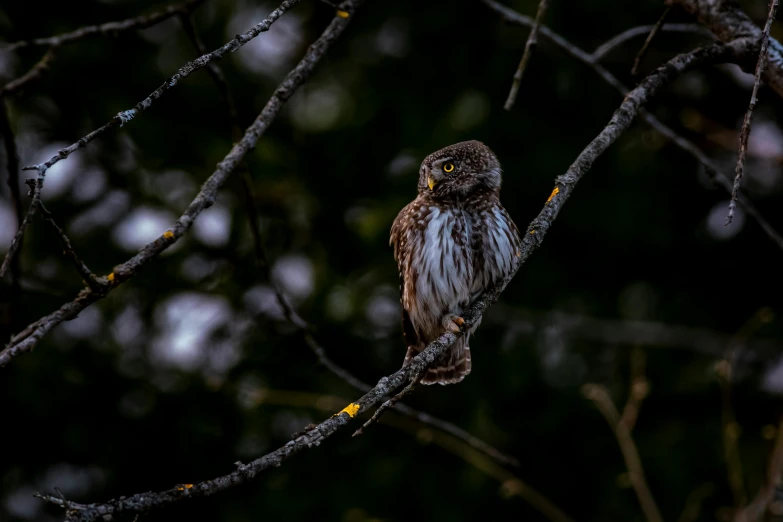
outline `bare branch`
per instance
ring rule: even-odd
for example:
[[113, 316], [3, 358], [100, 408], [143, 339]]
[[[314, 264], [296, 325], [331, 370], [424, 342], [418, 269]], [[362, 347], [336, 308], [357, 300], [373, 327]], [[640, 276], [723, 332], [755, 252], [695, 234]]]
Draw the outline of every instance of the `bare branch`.
[[[58, 324], [77, 315], [80, 311], [106, 295], [119, 284], [135, 275], [140, 269], [181, 238], [203, 210], [214, 204], [217, 192], [226, 180], [242, 161], [247, 152], [253, 148], [288, 100], [307, 79], [334, 40], [341, 34], [350, 20], [352, 7], [359, 4], [361, 0], [354, 0], [342, 13], [349, 13], [345, 17], [338, 14], [322, 34], [310, 47], [301, 61], [284, 79], [254, 122], [246, 131], [242, 139], [237, 142], [202, 186], [200, 191], [171, 229], [141, 249], [135, 256], [115, 267], [111, 275], [100, 279], [100, 283], [111, 283], [98, 293], [88, 289], [82, 291], [74, 301], [65, 304], [61, 308], [30, 325], [22, 332], [16, 335], [0, 354], [0, 368], [6, 365], [16, 356], [31, 351], [40, 339]], [[266, 21], [254, 27], [250, 32], [265, 30], [284, 10], [282, 4]], [[284, 4], [289, 6], [299, 0], [288, 0]]]
[[671, 6], [667, 6], [663, 13], [650, 32], [642, 47], [636, 56], [631, 71], [632, 76], [636, 76], [638, 72], [638, 69], [648, 50], [650, 45], [662, 27], [665, 20], [671, 9]]
[[[655, 71], [628, 94], [607, 125], [580, 154], [565, 174], [557, 178], [555, 188], [539, 214], [531, 223], [523, 236], [516, 263], [510, 274], [476, 299], [462, 316], [465, 321], [459, 333], [447, 332], [431, 343], [407, 365], [388, 377], [382, 378], [374, 388], [336, 415], [320, 423], [280, 448], [247, 464], [238, 464], [238, 469], [230, 474], [196, 484], [179, 486], [159, 493], [144, 493], [101, 504], [81, 504], [69, 503], [73, 520], [94, 520], [100, 517], [125, 512], [144, 512], [188, 498], [212, 494], [243, 483], [253, 478], [269, 467], [282, 465], [285, 460], [307, 448], [319, 445], [358, 415], [364, 413], [422, 373], [444, 354], [446, 349], [478, 321], [488, 306], [494, 303], [522, 265], [540, 245], [559, 212], [581, 178], [592, 166], [595, 161], [630, 125], [643, 103], [647, 102], [661, 88], [686, 71], [696, 68], [741, 59], [747, 52], [746, 46], [738, 44], [708, 47], [677, 56]], [[243, 139], [220, 165], [213, 177], [225, 178], [227, 174], [223, 169], [234, 167], [241, 159], [250, 135], [257, 139], [265, 125], [258, 129], [254, 128], [259, 121], [264, 121], [265, 109]], [[340, 10], [330, 26], [308, 52], [319, 51], [313, 63], [323, 54], [328, 42], [334, 39], [344, 28], [352, 13]], [[145, 252], [164, 249], [159, 239], [144, 248], [137, 257], [141, 261], [146, 260]], [[126, 263], [128, 271], [116, 272], [119, 281], [131, 274], [135, 266], [132, 260]], [[173, 235], [181, 234], [187, 229], [181, 217], [174, 229]], [[46, 495], [45, 500], [63, 506], [65, 501]], [[210, 179], [205, 184], [205, 190], [212, 186], [216, 189], [220, 182]], [[300, 70], [292, 78], [301, 83], [304, 71]], [[269, 102], [278, 110], [282, 103]], [[308, 62], [306, 57], [294, 72]], [[293, 91], [285, 88], [286, 98]], [[201, 194], [192, 205], [200, 201]], [[281, 96], [279, 87], [276, 96]], [[328, 36], [327, 42], [320, 41]]]
[[721, 389], [721, 421], [722, 443], [727, 474], [727, 478], [732, 494], [734, 506], [738, 509], [746, 503], [746, 495], [744, 483], [741, 458], [738, 445], [738, 440], [741, 433], [741, 428], [736, 419], [732, 402], [731, 372], [732, 368], [728, 360], [724, 359], [715, 365], [716, 372]]
[[[564, 38], [543, 25], [540, 28], [540, 34], [550, 42], [570, 56], [590, 67], [606, 81], [623, 95], [627, 94], [628, 90], [614, 75], [598, 62], [611, 47], [610, 43], [615, 40], [620, 41], [619, 37], [626, 34], [619, 35], [597, 49], [595, 54], [591, 55], [569, 42]], [[693, 156], [705, 166], [706, 172], [713, 182], [731, 192], [733, 186], [723, 172], [719, 177], [720, 169], [694, 144], [677, 133], [643, 109], [640, 113], [642, 119], [681, 148]], [[504, 6], [493, 0], [481, 0], [489, 7], [503, 17], [505, 21], [521, 26], [530, 27], [535, 23], [532, 19]], [[783, 238], [760, 214], [751, 203], [740, 195], [739, 200], [749, 214], [757, 220], [764, 231], [779, 247], [783, 250]], [[636, 29], [629, 30], [635, 32], [632, 36], [644, 34]]]
[[[592, 55], [597, 61], [603, 60], [611, 51], [628, 41], [639, 36], [651, 33], [656, 26], [654, 25], [645, 25], [632, 28], [622, 32], [596, 48]], [[711, 40], [715, 39], [714, 35], [707, 29], [697, 24], [664, 24], [659, 31], [664, 32], [687, 33], [693, 34], [707, 38]]]
[[774, 499], [775, 493], [780, 487], [783, 479], [783, 419], [777, 427], [775, 441], [769, 462], [766, 480], [766, 484], [761, 488], [753, 500], [746, 506], [735, 513], [734, 522], [753, 522], [761, 519]]
[[752, 116], [757, 102], [757, 94], [760, 84], [770, 40], [769, 33], [778, 5], [779, 0], [770, 0], [770, 6], [767, 21], [762, 33], [760, 45], [759, 57], [756, 65], [754, 81], [750, 102], [744, 118], [740, 136], [740, 140], [739, 153], [736, 168], [736, 175], [734, 181], [732, 192], [732, 197], [730, 202], [727, 216], [725, 222], [726, 226], [730, 225], [733, 220], [739, 188], [744, 174], [744, 162], [747, 150], [747, 145], [750, 132]]
[[43, 217], [50, 224], [57, 234], [60, 241], [64, 249], [64, 254], [71, 260], [82, 279], [90, 288], [93, 292], [100, 292], [100, 288], [101, 284], [96, 276], [90, 270], [84, 262], [77, 255], [68, 237], [65, 233], [63, 229], [58, 226], [54, 219], [52, 214], [46, 208], [42, 202], [39, 203], [40, 210]]
[[[394, 410], [414, 419], [419, 422], [433, 427], [462, 441], [502, 465], [507, 465], [519, 468], [521, 464], [516, 458], [504, 453], [459, 427], [453, 424], [435, 417], [428, 413], [417, 410], [402, 403], [394, 404]], [[305, 340], [315, 354], [321, 364], [350, 385], [363, 392], [369, 391], [372, 387], [358, 379], [328, 358], [324, 349], [311, 334], [305, 332]]]
[[701, 508], [704, 501], [713, 494], [715, 489], [712, 483], [705, 483], [700, 486], [691, 492], [686, 499], [684, 508], [677, 522], [694, 522], [700, 519]]
[[[207, 66], [207, 71], [218, 89], [228, 110], [234, 139], [237, 140], [241, 138], [243, 132], [238, 117], [238, 113], [235, 102], [227, 81], [219, 65], [214, 62], [210, 62]], [[180, 15], [180, 20], [184, 30], [196, 50], [199, 54], [199, 56], [207, 54], [207, 50], [200, 38], [193, 24], [192, 16], [189, 13]]]
[[539, 0], [539, 4], [535, 20], [525, 45], [523, 55], [513, 77], [512, 85], [509, 92], [507, 99], [504, 105], [504, 109], [508, 111], [512, 109], [518, 94], [518, 92], [525, 69], [532, 53], [533, 48], [537, 45], [537, 37], [540, 25], [547, 8], [548, 0]]
[[[604, 319], [586, 315], [565, 313], [561, 311], [552, 311], [544, 313], [498, 304], [494, 309], [494, 313], [485, 319], [485, 323], [507, 325], [510, 321], [520, 325], [526, 334], [534, 336], [544, 330], [556, 329], [558, 333], [566, 338], [582, 339], [608, 345], [635, 345], [647, 347], [670, 348], [686, 348], [695, 353], [715, 358], [724, 358], [726, 345], [734, 339], [733, 335], [710, 329], [652, 321]], [[746, 350], [743, 354], [743, 360], [747, 362], [772, 360], [783, 352], [783, 340], [771, 338], [767, 339], [749, 339], [743, 340]]]
[[[763, 36], [762, 31], [742, 10], [737, 2], [732, 2], [721, 0], [666, 0], [667, 4], [682, 6], [688, 12], [696, 15], [701, 23], [713, 32], [723, 43], [728, 43], [738, 39], [746, 39], [756, 42], [760, 42]], [[769, 38], [769, 52], [764, 56], [765, 68], [761, 78], [783, 97], [783, 46], [775, 38]]]
[[41, 176], [45, 176], [46, 171], [59, 161], [65, 159], [78, 149], [84, 147], [89, 143], [112, 128], [121, 126], [130, 121], [137, 115], [147, 109], [167, 91], [173, 88], [181, 80], [215, 60], [219, 59], [227, 53], [235, 51], [260, 34], [268, 30], [272, 24], [300, 0], [284, 0], [268, 17], [247, 31], [239, 35], [216, 50], [188, 63], [182, 67], [171, 77], [142, 101], [136, 104], [133, 108], [119, 113], [106, 124], [83, 137], [68, 147], [61, 149], [58, 154], [46, 162], [22, 168], [25, 170], [37, 170]]
[[[463, 440], [455, 439], [438, 431], [427, 430], [423, 434], [421, 428], [417, 427], [414, 432], [421, 437], [431, 438], [433, 443], [456, 455], [483, 472], [501, 482], [501, 493], [505, 496], [517, 496], [521, 497], [548, 519], [554, 522], [573, 522], [573, 519], [554, 504], [546, 497], [495, 461], [482, 454], [483, 452], [467, 447]], [[389, 416], [384, 418], [382, 422], [405, 429], [407, 427], [400, 422], [406, 418]], [[412, 431], [409, 427], [408, 431]]]
[[18, 175], [19, 169], [19, 159], [14, 132], [11, 126], [7, 105], [5, 99], [0, 99], [0, 135], [2, 136], [6, 153], [6, 168], [8, 175], [7, 183], [9, 187], [17, 221], [17, 226], [21, 223], [23, 214]]
[[59, 47], [56, 45], [52, 45], [47, 50], [43, 57], [37, 63], [33, 65], [29, 71], [20, 77], [10, 81], [0, 89], [0, 97], [12, 94], [38, 79], [42, 76], [44, 72], [48, 70], [55, 58]]
[[382, 414], [388, 409], [392, 408], [404, 397], [412, 392], [420, 382], [424, 372], [425, 371], [412, 375], [408, 384], [403, 390], [381, 404], [369, 420], [367, 421], [354, 432], [352, 436], [354, 437], [362, 435], [365, 429], [369, 427], [372, 424], [378, 421]]
[[29, 194], [32, 198], [27, 214], [20, 225], [12, 241], [8, 251], [0, 267], [0, 279], [4, 276], [7, 270], [12, 262], [21, 243], [27, 227], [34, 216], [37, 212], [40, 202], [41, 191], [43, 178], [40, 176], [34, 180], [34, 184]]
[[590, 400], [594, 402], [607, 421], [614, 432], [625, 461], [631, 484], [637, 496], [648, 522], [663, 522], [662, 517], [648, 486], [639, 454], [628, 427], [622, 420], [608, 392], [604, 386], [593, 384], [586, 384], [583, 388], [584, 395]]
[[631, 357], [631, 377], [628, 398], [624, 407], [620, 420], [627, 428], [630, 433], [633, 430], [640, 411], [641, 405], [643, 401], [649, 393], [649, 383], [645, 374], [646, 359], [643, 349], [636, 347], [632, 350]]
[[123, 32], [148, 28], [176, 15], [190, 12], [205, 0], [189, 0], [183, 3], [169, 6], [161, 11], [124, 20], [96, 25], [83, 27], [74, 31], [55, 36], [16, 42], [2, 46], [9, 51], [32, 46], [57, 46], [72, 43], [93, 36], [117, 34]]
[[[0, 134], [3, 140], [6, 159], [7, 181], [10, 191], [10, 199], [13, 206], [16, 219], [15, 226], [19, 227], [23, 220], [23, 209], [19, 187], [19, 159], [15, 135], [12, 128], [5, 98], [0, 97]], [[10, 310], [12, 318], [8, 323], [14, 325], [18, 300], [21, 293], [20, 286], [20, 271], [19, 258], [15, 256], [10, 263], [11, 283], [10, 301], [11, 305]]]

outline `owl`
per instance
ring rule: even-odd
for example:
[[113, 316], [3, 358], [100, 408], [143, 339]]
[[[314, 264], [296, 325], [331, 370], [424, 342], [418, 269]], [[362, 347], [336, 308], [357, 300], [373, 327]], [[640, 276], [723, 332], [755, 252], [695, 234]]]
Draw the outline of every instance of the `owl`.
[[[464, 321], [461, 316], [483, 292], [511, 272], [521, 245], [518, 229], [500, 202], [501, 167], [494, 153], [483, 142], [467, 141], [449, 146], [431, 154], [424, 159], [419, 172], [418, 197], [400, 211], [391, 228], [390, 241], [399, 270], [404, 336], [408, 349], [403, 365], [408, 365], [413, 357], [446, 331], [457, 332]], [[426, 384], [447, 384], [459, 382], [471, 372], [470, 336], [479, 325], [479, 321], [449, 348], [440, 365], [429, 369], [420, 382]]]

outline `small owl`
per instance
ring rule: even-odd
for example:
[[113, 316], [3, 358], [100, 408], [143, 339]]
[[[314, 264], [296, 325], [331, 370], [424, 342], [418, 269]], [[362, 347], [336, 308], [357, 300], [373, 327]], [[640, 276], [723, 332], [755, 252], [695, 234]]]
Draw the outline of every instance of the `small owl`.
[[[511, 271], [521, 244], [518, 230], [499, 200], [501, 181], [501, 168], [496, 156], [486, 145], [477, 141], [466, 141], [449, 146], [427, 156], [421, 165], [418, 186], [418, 196], [399, 213], [392, 226], [390, 240], [399, 271], [404, 334], [408, 349], [403, 366], [447, 330], [456, 332], [464, 322], [461, 316], [476, 298]], [[447, 384], [459, 382], [471, 371], [471, 357], [468, 342], [479, 321], [450, 347], [441, 366], [430, 368], [420, 381], [425, 384]]]

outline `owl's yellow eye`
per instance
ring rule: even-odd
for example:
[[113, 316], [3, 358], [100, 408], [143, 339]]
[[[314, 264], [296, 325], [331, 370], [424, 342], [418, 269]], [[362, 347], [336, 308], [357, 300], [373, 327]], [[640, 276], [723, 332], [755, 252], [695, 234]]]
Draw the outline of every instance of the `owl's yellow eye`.
[[445, 163], [443, 166], [443, 171], [447, 173], [448, 173], [452, 172], [455, 168], [455, 167], [453, 163]]

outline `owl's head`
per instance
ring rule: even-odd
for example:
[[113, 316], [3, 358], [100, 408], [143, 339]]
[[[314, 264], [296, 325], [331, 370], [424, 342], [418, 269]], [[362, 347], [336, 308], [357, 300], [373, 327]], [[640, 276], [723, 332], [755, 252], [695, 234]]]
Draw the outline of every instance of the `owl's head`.
[[478, 141], [473, 140], [454, 144], [439, 150], [426, 157], [421, 165], [418, 189], [420, 193], [431, 193], [434, 197], [465, 196], [481, 189], [497, 192], [500, 188], [501, 182], [501, 171], [500, 164], [493, 152], [485, 145]]

